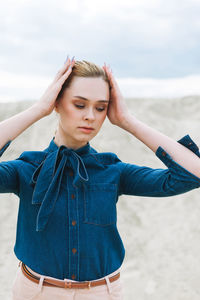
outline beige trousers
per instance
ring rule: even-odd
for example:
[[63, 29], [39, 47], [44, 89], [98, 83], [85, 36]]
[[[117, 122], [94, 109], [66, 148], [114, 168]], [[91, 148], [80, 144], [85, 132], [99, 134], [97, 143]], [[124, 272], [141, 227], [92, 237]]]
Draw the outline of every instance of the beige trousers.
[[[104, 277], [98, 279], [106, 279], [107, 284], [99, 286], [92, 287], [89, 289], [76, 289], [74, 288], [68, 289], [56, 287], [43, 286], [43, 281], [45, 277], [35, 272], [26, 266], [32, 273], [40, 277], [40, 283], [38, 284], [30, 280], [22, 274], [21, 266], [19, 266], [13, 283], [12, 290], [12, 300], [123, 300], [123, 286], [121, 282], [121, 277], [113, 282], [109, 282], [108, 276], [112, 276], [119, 272], [121, 268], [110, 274]], [[65, 279], [66, 281], [70, 281], [74, 282], [75, 280]], [[48, 278], [54, 278], [52, 277], [45, 276]]]

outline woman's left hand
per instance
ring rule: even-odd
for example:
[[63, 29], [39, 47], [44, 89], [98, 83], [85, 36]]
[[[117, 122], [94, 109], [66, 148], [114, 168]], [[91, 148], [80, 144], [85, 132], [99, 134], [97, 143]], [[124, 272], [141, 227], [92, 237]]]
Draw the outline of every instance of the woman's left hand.
[[103, 68], [107, 75], [109, 80], [110, 88], [110, 96], [108, 108], [107, 115], [111, 123], [120, 127], [123, 128], [125, 123], [127, 122], [127, 119], [131, 117], [131, 114], [126, 105], [125, 102], [118, 85], [114, 77], [112, 72], [106, 64], [104, 62], [104, 64]]

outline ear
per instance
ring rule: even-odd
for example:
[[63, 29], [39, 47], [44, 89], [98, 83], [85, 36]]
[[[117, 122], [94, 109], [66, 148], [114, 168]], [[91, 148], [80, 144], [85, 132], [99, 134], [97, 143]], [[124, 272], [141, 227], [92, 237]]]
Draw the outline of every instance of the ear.
[[58, 114], [59, 112], [59, 103], [57, 99], [56, 99], [54, 107], [54, 109]]
[[58, 109], [56, 105], [55, 104], [54, 109], [58, 114]]

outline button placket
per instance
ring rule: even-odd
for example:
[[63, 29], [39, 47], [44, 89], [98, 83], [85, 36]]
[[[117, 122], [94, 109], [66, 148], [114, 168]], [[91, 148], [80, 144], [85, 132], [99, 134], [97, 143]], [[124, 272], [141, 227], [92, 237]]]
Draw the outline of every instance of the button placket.
[[69, 174], [71, 178], [74, 174], [73, 170], [70, 170], [69, 173]]
[[73, 281], [74, 280], [76, 279], [76, 275], [74, 274], [73, 273], [71, 277]]
[[71, 184], [70, 183], [71, 189], [70, 187], [69, 192], [68, 209], [70, 222], [69, 225], [69, 259], [70, 263], [69, 272], [71, 279], [75, 280], [78, 276], [78, 267], [79, 269], [78, 262], [78, 247], [79, 243], [78, 238], [79, 238], [78, 233], [78, 211], [77, 196], [76, 192], [78, 192], [72, 188]]
[[77, 251], [77, 249], [75, 248], [72, 249], [73, 254], [75, 254]]

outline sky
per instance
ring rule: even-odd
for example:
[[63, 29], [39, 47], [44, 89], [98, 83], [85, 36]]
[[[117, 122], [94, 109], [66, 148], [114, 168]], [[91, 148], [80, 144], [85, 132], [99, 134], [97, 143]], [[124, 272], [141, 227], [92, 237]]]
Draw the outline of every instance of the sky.
[[0, 1], [0, 101], [34, 100], [40, 97], [51, 82], [58, 70], [62, 67], [67, 55], [74, 56], [76, 60], [86, 60], [91, 61], [101, 66], [106, 62], [111, 66], [115, 77], [125, 97], [176, 97], [200, 94], [200, 0], [79, 0], [68, 1], [64, 0], [8, 0]]

